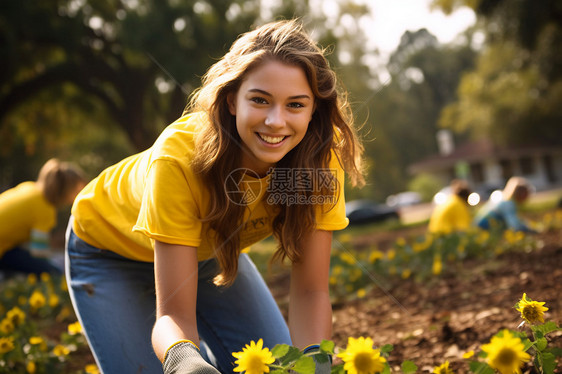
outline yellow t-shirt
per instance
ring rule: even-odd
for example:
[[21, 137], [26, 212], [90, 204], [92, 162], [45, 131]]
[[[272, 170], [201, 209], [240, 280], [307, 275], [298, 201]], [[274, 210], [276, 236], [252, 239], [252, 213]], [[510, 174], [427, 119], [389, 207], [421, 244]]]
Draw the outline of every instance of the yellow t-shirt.
[[55, 227], [56, 223], [56, 208], [46, 200], [44, 196], [35, 183], [36, 182], [24, 182], [0, 194], [0, 255], [13, 248], [30, 240], [31, 231], [35, 230], [47, 233]]
[[451, 195], [444, 204], [436, 206], [431, 216], [428, 228], [430, 233], [450, 233], [456, 231], [464, 231], [470, 228], [471, 222], [471, 216], [469, 208], [466, 203], [458, 195]]
[[[152, 147], [145, 151], [129, 157], [105, 170], [85, 187], [75, 200], [72, 211], [74, 218], [73, 229], [78, 237], [97, 248], [110, 250], [133, 260], [153, 262], [153, 239], [168, 243], [197, 247], [199, 261], [214, 257], [214, 234], [202, 220], [209, 211], [210, 195], [202, 180], [191, 169], [190, 162], [195, 151], [194, 139], [199, 127], [209, 123], [204, 113], [195, 113], [181, 118], [166, 128]], [[227, 191], [231, 193], [242, 193], [246, 195], [247, 206], [240, 232], [241, 248], [245, 248], [271, 235], [271, 224], [274, 217], [271, 207], [265, 200], [270, 177], [256, 178], [246, 175], [238, 184], [240, 191]], [[336, 158], [332, 157], [331, 169], [335, 169], [335, 176], [338, 182], [337, 203], [332, 209], [317, 208], [316, 228], [323, 230], [337, 230], [346, 227], [348, 223], [345, 213], [345, 204], [343, 192], [343, 172]]]

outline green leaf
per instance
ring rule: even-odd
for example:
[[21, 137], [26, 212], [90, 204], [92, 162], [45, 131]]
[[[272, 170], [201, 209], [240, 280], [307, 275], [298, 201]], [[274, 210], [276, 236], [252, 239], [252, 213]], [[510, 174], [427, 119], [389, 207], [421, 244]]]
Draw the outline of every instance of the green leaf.
[[402, 372], [405, 374], [414, 373], [417, 371], [418, 367], [412, 361], [406, 360], [401, 364]]
[[313, 358], [308, 356], [301, 356], [296, 362], [292, 370], [299, 373], [304, 374], [314, 374], [316, 365], [314, 362]]
[[531, 341], [528, 339], [522, 339], [522, 343], [524, 344], [524, 351], [526, 351], [536, 343]]
[[393, 345], [391, 344], [385, 344], [380, 348], [381, 354], [386, 354], [390, 353], [393, 349]]
[[271, 370], [269, 374], [287, 374], [288, 372], [287, 370], [281, 369], [273, 369], [275, 370]]
[[344, 374], [345, 372], [343, 366], [345, 365], [341, 364], [339, 364], [331, 367], [331, 374]]
[[542, 370], [543, 374], [553, 374], [556, 367], [556, 363], [555, 356], [552, 354], [547, 352], [543, 352], [541, 356], [542, 356]]
[[554, 356], [558, 357], [562, 357], [562, 348], [557, 347], [553, 347], [548, 349], [548, 352], [552, 353]]
[[381, 373], [382, 374], [391, 374], [390, 365], [389, 366], [388, 362], [385, 362], [383, 370]]
[[487, 364], [482, 362], [474, 361], [472, 361], [469, 365], [470, 371], [474, 373], [483, 374], [494, 374], [494, 370]]
[[329, 340], [323, 340], [320, 345], [320, 350], [325, 353], [327, 353], [333, 355], [335, 346], [334, 342]]
[[535, 331], [540, 331], [543, 335], [547, 335], [549, 333], [556, 331], [562, 331], [562, 328], [558, 327], [554, 322], [550, 321], [540, 325], [534, 326], [533, 329]]
[[281, 356], [280, 361], [282, 365], [286, 365], [292, 362], [296, 361], [301, 357], [303, 356], [302, 352], [297, 348], [296, 347], [290, 346], [287, 353], [282, 357]]
[[288, 353], [290, 346], [286, 344], [277, 344], [271, 351], [274, 358], [279, 359], [286, 355]]
[[546, 338], [542, 337], [544, 338], [537, 339], [536, 342], [536, 348], [537, 350], [542, 351], [546, 348], [548, 343], [547, 342]]

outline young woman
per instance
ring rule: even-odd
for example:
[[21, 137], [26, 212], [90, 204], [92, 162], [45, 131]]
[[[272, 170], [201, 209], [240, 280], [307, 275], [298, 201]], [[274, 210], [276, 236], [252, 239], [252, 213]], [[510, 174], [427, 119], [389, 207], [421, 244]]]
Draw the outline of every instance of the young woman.
[[[229, 373], [234, 369], [232, 352], [240, 351], [249, 341], [262, 338], [267, 348], [283, 343], [303, 348], [331, 338], [331, 308], [328, 290], [331, 232], [346, 227], [343, 187], [343, 167], [349, 172], [352, 182], [362, 182], [360, 163], [361, 148], [355, 136], [347, 103], [336, 88], [336, 78], [322, 52], [294, 20], [270, 23], [241, 36], [226, 55], [209, 69], [183, 116], [165, 130], [152, 147], [109, 168], [87, 186], [75, 202], [67, 243], [67, 272], [73, 303], [97, 362], [103, 373]], [[243, 249], [272, 234], [280, 244], [274, 258], [292, 262], [288, 326], [262, 278]]]
[[85, 186], [86, 180], [81, 170], [72, 164], [54, 159], [50, 159], [42, 167], [39, 173], [37, 181], [30, 181], [24, 182], [0, 194], [0, 257], [0, 270], [9, 273], [32, 273], [39, 274], [43, 272], [56, 273], [62, 273], [62, 271], [45, 258], [35, 257], [31, 253], [44, 251], [49, 248], [50, 232], [57, 224], [57, 209], [71, 205], [78, 192]]

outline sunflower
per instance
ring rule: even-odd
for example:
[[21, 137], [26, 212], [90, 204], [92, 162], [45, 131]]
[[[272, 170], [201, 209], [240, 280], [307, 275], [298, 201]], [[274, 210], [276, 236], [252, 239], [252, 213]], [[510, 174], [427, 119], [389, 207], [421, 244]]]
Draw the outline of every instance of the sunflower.
[[482, 346], [482, 350], [488, 354], [487, 361], [490, 366], [491, 367], [497, 370], [502, 374], [506, 374], [521, 373], [520, 368], [523, 362], [526, 362], [530, 360], [530, 355], [524, 351], [524, 345], [521, 340], [521, 339], [512, 334], [509, 330], [503, 330], [497, 335], [491, 338], [491, 342]]
[[272, 354], [268, 348], [263, 346], [263, 340], [259, 339], [257, 343], [251, 340], [250, 345], [246, 345], [241, 352], [235, 352], [231, 354], [237, 359], [235, 362], [238, 366], [233, 369], [236, 372], [245, 372], [248, 374], [261, 374], [269, 372], [269, 364], [272, 364], [275, 360]]
[[435, 367], [434, 368], [432, 373], [437, 374], [454, 374], [454, 372], [453, 370], [449, 368], [449, 363], [450, 362], [446, 361], [444, 363], [439, 366]]
[[42, 292], [38, 290], [34, 290], [32, 294], [29, 299], [29, 305], [34, 309], [38, 309], [43, 307], [46, 303], [46, 299]]
[[548, 308], [544, 307], [545, 302], [540, 302], [534, 301], [527, 297], [526, 293], [524, 293], [521, 299], [516, 306], [516, 310], [520, 312], [522, 318], [530, 324], [534, 324], [539, 322], [544, 324], [544, 311], [548, 311]]
[[13, 337], [3, 337], [1, 338], [0, 339], [0, 354], [3, 354], [9, 352], [13, 350], [15, 346], [14, 347]]
[[0, 332], [1, 332], [6, 335], [7, 334], [9, 334], [13, 332], [15, 328], [14, 324], [11, 319], [7, 318], [4, 318], [0, 323]]
[[82, 333], [82, 327], [79, 321], [75, 321], [77, 322], [72, 323], [67, 326], [67, 328], [69, 335], [74, 335]]
[[37, 367], [37, 366], [34, 361], [29, 361], [26, 365], [26, 370], [28, 374], [32, 374], [36, 373]]
[[368, 374], [381, 372], [384, 368], [385, 358], [380, 356], [380, 351], [373, 348], [373, 342], [371, 338], [360, 337], [356, 339], [352, 337], [349, 337], [346, 350], [338, 355], [344, 362], [344, 369], [350, 374]]
[[53, 354], [56, 356], [61, 357], [66, 356], [71, 353], [70, 352], [69, 348], [66, 347], [62, 345], [58, 344], [53, 349]]
[[14, 326], [18, 326], [22, 324], [25, 320], [25, 314], [21, 309], [17, 307], [13, 307], [12, 309], [7, 312], [6, 318], [12, 321], [12, 322]]
[[100, 372], [97, 366], [98, 365], [92, 364], [88, 364], [84, 369], [84, 371], [88, 374], [100, 374]]

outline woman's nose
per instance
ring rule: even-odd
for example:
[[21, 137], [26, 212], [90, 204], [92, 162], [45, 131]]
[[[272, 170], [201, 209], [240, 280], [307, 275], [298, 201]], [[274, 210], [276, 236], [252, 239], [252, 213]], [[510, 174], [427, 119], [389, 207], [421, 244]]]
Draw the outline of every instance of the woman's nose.
[[285, 120], [284, 120], [282, 108], [275, 106], [268, 113], [265, 121], [265, 125], [274, 128], [283, 127], [285, 123]]

